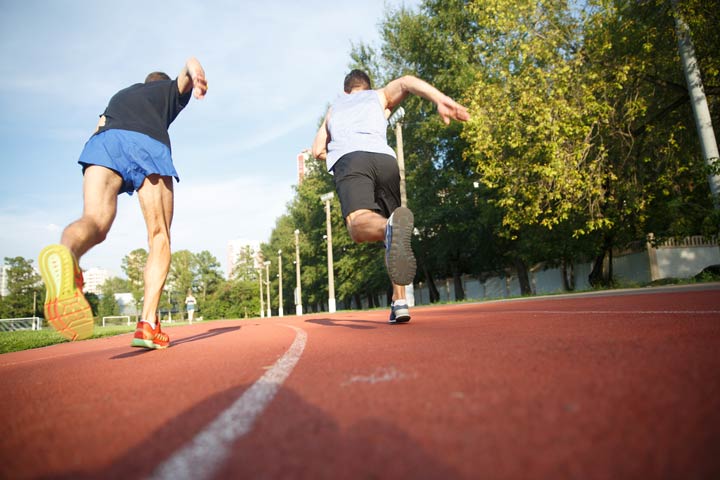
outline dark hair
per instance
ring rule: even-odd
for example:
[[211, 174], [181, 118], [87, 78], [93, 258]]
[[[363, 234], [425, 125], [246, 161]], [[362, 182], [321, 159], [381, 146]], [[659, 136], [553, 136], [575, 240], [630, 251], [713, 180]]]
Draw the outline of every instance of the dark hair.
[[354, 88], [358, 87], [362, 87], [366, 90], [370, 90], [372, 87], [370, 79], [368, 75], [362, 70], [354, 69], [345, 77], [344, 82], [344, 91], [349, 94]]
[[171, 80], [171, 79], [167, 74], [163, 72], [156, 71], [149, 74], [148, 74], [146, 78], [144, 83], [148, 83], [156, 81], [165, 80]]

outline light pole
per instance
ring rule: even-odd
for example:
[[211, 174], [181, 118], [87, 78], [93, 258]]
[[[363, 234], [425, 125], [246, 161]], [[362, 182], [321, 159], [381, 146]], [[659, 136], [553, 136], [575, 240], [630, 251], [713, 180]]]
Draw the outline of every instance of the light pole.
[[258, 274], [259, 286], [260, 308], [260, 317], [264, 319], [264, 309], [263, 290], [262, 283], [263, 285], [262, 276], [262, 268], [256, 268], [256, 270]]
[[271, 263], [269, 260], [264, 262], [266, 275], [266, 284], [267, 306], [267, 316], [269, 319], [272, 315], [271, 314], [270, 287], [269, 278], [269, 267]]
[[[388, 121], [389, 125], [395, 128], [397, 149], [397, 157], [400, 179], [400, 185], [401, 205], [407, 207], [404, 155], [402, 132], [402, 119], [404, 118], [405, 112], [404, 108], [400, 107], [389, 117]], [[405, 289], [408, 306], [415, 306], [414, 291], [414, 286], [412, 282], [409, 285], [405, 286]]]
[[[679, 51], [691, 102], [692, 109], [703, 155], [706, 163], [712, 169], [718, 161], [718, 147], [713, 128], [707, 100], [704, 90], [696, 57], [688, 26], [680, 15], [678, 7], [678, 0], [672, 1], [674, 11], [676, 34], [677, 34]], [[714, 201], [715, 209], [720, 209], [720, 175], [711, 173], [708, 177], [709, 185]]]
[[320, 197], [321, 201], [325, 202], [326, 218], [327, 251], [328, 273], [328, 305], [329, 313], [334, 313], [336, 310], [336, 306], [334, 284], [333, 257], [332, 246], [330, 203], [334, 196], [334, 192], [328, 192]]
[[278, 288], [279, 302], [279, 307], [278, 316], [283, 318], [283, 294], [282, 287], [283, 289], [282, 278], [282, 250], [278, 250], [278, 274], [279, 284]]
[[300, 265], [299, 242], [299, 231], [297, 228], [294, 232], [295, 238], [296, 260], [296, 294], [295, 298], [296, 310], [296, 316], [302, 316], [302, 306], [301, 283]]

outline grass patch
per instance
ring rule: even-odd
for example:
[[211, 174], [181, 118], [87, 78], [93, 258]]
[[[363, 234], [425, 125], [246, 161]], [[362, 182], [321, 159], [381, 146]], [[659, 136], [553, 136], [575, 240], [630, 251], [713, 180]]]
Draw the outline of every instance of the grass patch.
[[[8, 332], [0, 332], [0, 354], [38, 348], [61, 343], [68, 343], [69, 341], [59, 334], [51, 327], [47, 327], [40, 331], [24, 330]], [[103, 327], [96, 324], [94, 328], [93, 334], [89, 339], [98, 338], [109, 337], [131, 332], [135, 330], [134, 322], [131, 326], [123, 325], [110, 325]], [[165, 323], [161, 324], [163, 329], [170, 328], [177, 326], [188, 325], [188, 322], [174, 322], [169, 324]]]
[[[0, 332], [0, 354], [43, 347], [56, 344], [70, 342], [52, 328], [46, 328], [38, 331], [26, 330], [7, 332]], [[119, 325], [102, 327], [95, 326], [93, 334], [91, 338], [99, 338], [117, 335], [134, 331], [135, 326]]]

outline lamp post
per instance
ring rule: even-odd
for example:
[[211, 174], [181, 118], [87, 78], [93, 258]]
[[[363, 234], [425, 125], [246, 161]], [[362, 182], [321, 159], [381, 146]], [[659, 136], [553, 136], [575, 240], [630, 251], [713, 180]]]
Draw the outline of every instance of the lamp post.
[[282, 287], [283, 289], [282, 278], [282, 250], [278, 250], [278, 274], [279, 284], [278, 289], [279, 303], [278, 316], [283, 318], [283, 292]]
[[[389, 125], [395, 129], [397, 149], [397, 157], [400, 179], [400, 185], [401, 205], [407, 207], [406, 185], [405, 176], [404, 151], [403, 147], [402, 126], [402, 119], [404, 118], [405, 112], [404, 108], [400, 107], [389, 117], [388, 121]], [[409, 306], [415, 306], [414, 289], [414, 285], [411, 283], [405, 287], [407, 301]]]
[[334, 313], [336, 310], [336, 305], [334, 285], [333, 257], [332, 246], [330, 203], [334, 196], [334, 192], [328, 192], [320, 197], [321, 201], [325, 202], [326, 218], [327, 251], [328, 273], [328, 307], [329, 313]]
[[296, 262], [296, 295], [295, 299], [296, 309], [296, 316], [303, 316], [302, 307], [301, 284], [300, 264], [299, 243], [299, 231], [297, 228], [294, 232], [295, 236]]
[[256, 268], [256, 270], [258, 274], [259, 286], [260, 308], [260, 317], [264, 319], [264, 309], [263, 290], [262, 283], [263, 285], [262, 276], [262, 268]]
[[266, 279], [266, 284], [267, 306], [267, 316], [269, 319], [272, 315], [271, 314], [270, 287], [269, 278], [269, 267], [271, 263], [269, 260], [264, 262], [265, 267]]

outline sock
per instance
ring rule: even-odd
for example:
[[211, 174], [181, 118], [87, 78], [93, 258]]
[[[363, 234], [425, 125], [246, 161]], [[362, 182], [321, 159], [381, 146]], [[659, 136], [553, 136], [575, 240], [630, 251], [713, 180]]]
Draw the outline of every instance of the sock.
[[141, 320], [144, 322], [149, 324], [153, 330], [156, 328], [155, 322], [152, 322], [148, 320]]

